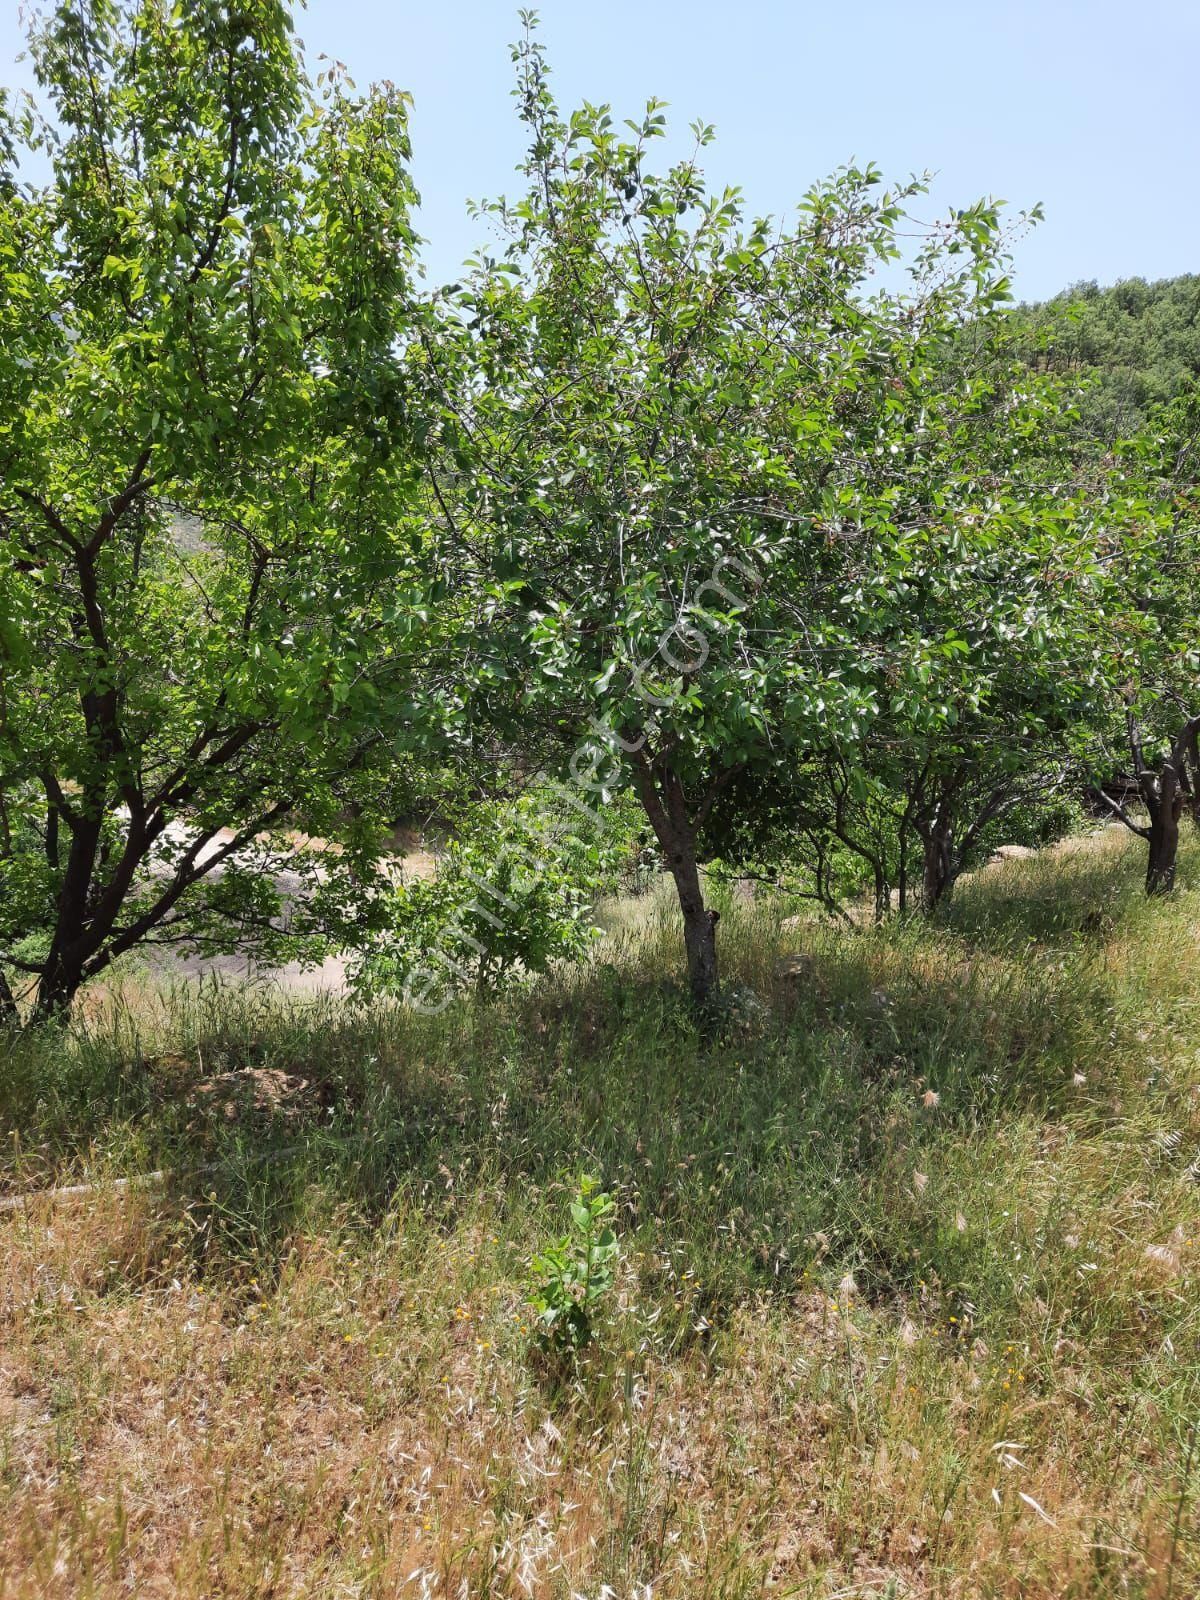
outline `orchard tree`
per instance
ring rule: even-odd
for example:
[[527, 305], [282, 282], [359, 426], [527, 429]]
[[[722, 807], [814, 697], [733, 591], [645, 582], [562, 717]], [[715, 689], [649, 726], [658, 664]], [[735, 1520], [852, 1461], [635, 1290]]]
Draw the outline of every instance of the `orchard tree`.
[[1017, 816], [1022, 833], [1038, 837], [1062, 815], [1065, 790], [1085, 772], [1085, 740], [1101, 715], [1105, 694], [1103, 630], [1112, 601], [1103, 565], [1097, 560], [1087, 509], [1059, 486], [1010, 479], [997, 500], [993, 473], [980, 471], [971, 507], [965, 480], [955, 483], [957, 523], [971, 532], [965, 545], [931, 536], [923, 551], [911, 547], [903, 584], [905, 607], [893, 616], [895, 635], [883, 645], [885, 659], [895, 659], [907, 644], [925, 649], [923, 708], [893, 692], [886, 673], [881, 683], [879, 712], [856, 738], [835, 738], [797, 762], [768, 757], [741, 780], [742, 815], [719, 818], [709, 833], [712, 847], [728, 860], [751, 860], [759, 870], [792, 879], [797, 866], [810, 878], [816, 898], [834, 910], [866, 880], [877, 921], [914, 903], [929, 915], [948, 902], [958, 877], [998, 842], [999, 827]]
[[1062, 816], [1065, 786], [1082, 779], [1086, 740], [1104, 714], [1107, 618], [1123, 601], [1099, 552], [1088, 487], [1077, 485], [1070, 450], [1069, 413], [1057, 384], [1032, 378], [1006, 354], [1007, 333], [1002, 320], [993, 328], [972, 324], [926, 369], [921, 385], [905, 387], [913, 402], [906, 435], [896, 414], [876, 491], [890, 494], [893, 518], [908, 531], [899, 608], [875, 602], [872, 609], [883, 659], [893, 661], [910, 645], [922, 653], [923, 703], [915, 706], [902, 684], [881, 683], [878, 714], [856, 739], [837, 738], [794, 768], [775, 760], [760, 775], [772, 798], [761, 820], [749, 808], [740, 845], [783, 866], [805, 863], [825, 904], [839, 899], [832, 864], [840, 855], [843, 881], [870, 880], [876, 918], [911, 905], [910, 882], [918, 877], [920, 906], [929, 915], [948, 899], [959, 876], [996, 842], [1000, 822], [1018, 812], [1023, 831], [1036, 836]]
[[1085, 741], [1105, 712], [1105, 629], [1123, 601], [1099, 553], [1089, 480], [1079, 481], [1072, 399], [1057, 380], [1033, 376], [1016, 356], [1013, 320], [1008, 312], [973, 319], [926, 365], [909, 431], [894, 480], [896, 515], [914, 526], [931, 525], [940, 505], [962, 538], [934, 538], [905, 578], [909, 621], [925, 637], [955, 641], [956, 649], [933, 657], [926, 693], [945, 713], [922, 721], [889, 697], [862, 744], [833, 752], [843, 777], [833, 808], [837, 836], [847, 841], [849, 802], [858, 795], [860, 812], [889, 820], [881, 831], [891, 844], [901, 907], [907, 908], [915, 841], [922, 909], [928, 916], [949, 900], [958, 877], [995, 843], [1002, 820], [1016, 821], [1029, 838], [1064, 818], [1064, 790], [1081, 779]]
[[[1170, 695], [1156, 694], [1146, 718], [1131, 690], [1124, 715], [1136, 795], [1145, 810], [1145, 822], [1132, 815], [1126, 802], [1115, 800], [1102, 789], [1097, 791], [1103, 802], [1132, 831], [1147, 842], [1146, 894], [1167, 894], [1174, 888], [1181, 819], [1200, 782], [1200, 712], [1191, 709], [1200, 702], [1196, 697], [1188, 704]], [[1151, 722], [1171, 711], [1175, 713], [1168, 728], [1154, 728]]]
[[916, 184], [888, 192], [873, 169], [850, 168], [809, 192], [790, 226], [746, 219], [738, 192], [709, 193], [698, 161], [712, 129], [696, 125], [694, 153], [656, 173], [650, 153], [666, 127], [659, 103], [622, 130], [603, 106], [560, 115], [535, 38], [516, 47], [518, 105], [530, 139], [525, 197], [485, 210], [509, 241], [499, 256], [482, 255], [445, 297], [450, 316], [425, 353], [446, 399], [445, 456], [431, 471], [463, 573], [479, 586], [475, 653], [463, 667], [476, 713], [487, 726], [551, 746], [574, 782], [598, 800], [618, 785], [635, 789], [679, 893], [691, 994], [703, 1006], [717, 995], [716, 915], [705, 902], [701, 874], [705, 830], [746, 773], [862, 736], [887, 702], [929, 728], [947, 719], [949, 707], [926, 693], [935, 662], [962, 642], [924, 633], [906, 605], [909, 569], [969, 550], [973, 532], [955, 518], [955, 480], [928, 482], [924, 450], [946, 419], [927, 412], [914, 436], [926, 374], [947, 346], [1005, 294], [997, 211], [986, 204], [956, 215], [918, 250], [908, 291], [875, 291], [873, 269], [896, 261]]
[[[951, 710], [934, 729], [914, 727], [909, 719], [887, 715], [870, 731], [862, 749], [863, 771], [882, 790], [895, 796], [901, 905], [908, 901], [909, 832], [918, 844], [921, 909], [929, 916], [950, 899], [958, 877], [997, 843], [1000, 823], [1017, 821], [1024, 835], [1042, 840], [1044, 829], [1063, 817], [1067, 787], [1083, 782], [1086, 743], [1105, 715], [1105, 629], [1121, 601], [1096, 550], [1095, 526], [1085, 495], [1062, 479], [1044, 480], [1044, 442], [1028, 467], [980, 453], [974, 510], [959, 511], [975, 525], [969, 555], [925, 570], [909, 591], [927, 632], [958, 637], [962, 653], [941, 660], [931, 689]], [[1053, 392], [1024, 401], [1027, 424], [1052, 427]], [[1010, 444], [1027, 429], [1006, 427]]]
[[[360, 96], [338, 74], [311, 90], [283, 0], [62, 1], [31, 37], [34, 67], [50, 116], [10, 119], [0, 153], [0, 1009], [15, 1019], [19, 989], [36, 992], [34, 1016], [48, 1017], [127, 949], [163, 943], [295, 953], [318, 926], [308, 889], [349, 915], [350, 869], [367, 870], [365, 843], [317, 866], [288, 829], [331, 829], [345, 806], [385, 805], [395, 757], [415, 718], [411, 666], [424, 608], [422, 548], [410, 515], [422, 430], [402, 355], [412, 318], [409, 150], [405, 98], [387, 85]], [[285, 929], [277, 875], [290, 861], [294, 904]]]
[[[1195, 441], [1200, 432], [1200, 412], [1190, 404], [1158, 417], [1158, 424], [1122, 446], [1096, 493], [1106, 515], [1104, 554], [1124, 606], [1105, 640], [1112, 709], [1102, 771], [1091, 789], [1097, 802], [1147, 843], [1146, 893], [1167, 894], [1174, 888], [1181, 819], [1189, 809], [1200, 826], [1200, 504], [1195, 483]], [[1103, 782], [1114, 770], [1125, 769], [1125, 785]]]

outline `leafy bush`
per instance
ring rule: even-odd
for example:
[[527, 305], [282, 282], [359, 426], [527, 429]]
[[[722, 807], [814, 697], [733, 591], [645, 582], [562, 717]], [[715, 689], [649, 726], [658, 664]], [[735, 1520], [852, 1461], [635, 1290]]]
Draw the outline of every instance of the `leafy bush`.
[[596, 1179], [586, 1175], [580, 1178], [578, 1197], [570, 1204], [571, 1231], [532, 1259], [529, 1300], [537, 1320], [539, 1341], [545, 1349], [561, 1352], [579, 1350], [592, 1341], [601, 1302], [612, 1288], [620, 1247], [612, 1224], [616, 1206], [609, 1195], [599, 1192]]
[[592, 916], [597, 897], [616, 890], [629, 847], [625, 829], [597, 825], [559, 805], [556, 817], [552, 798], [535, 792], [506, 807], [475, 808], [470, 834], [452, 841], [441, 856], [435, 877], [397, 884], [378, 911], [383, 930], [359, 962], [354, 981], [361, 992], [401, 994], [436, 1011], [438, 999], [464, 987], [493, 992], [524, 975], [544, 972], [553, 961], [579, 959], [600, 935]]

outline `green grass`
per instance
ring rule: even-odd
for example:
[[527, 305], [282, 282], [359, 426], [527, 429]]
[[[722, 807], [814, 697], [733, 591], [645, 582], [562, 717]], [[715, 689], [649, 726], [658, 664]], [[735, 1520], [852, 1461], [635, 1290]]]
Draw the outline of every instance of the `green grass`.
[[[1200, 894], [1146, 903], [1137, 848], [1107, 834], [965, 881], [946, 923], [850, 934], [815, 925], [781, 933], [788, 905], [727, 903], [720, 928], [732, 1005], [719, 1038], [699, 1041], [675, 980], [681, 952], [669, 905], [656, 897], [615, 908], [597, 960], [507, 999], [427, 1019], [329, 1001], [283, 1006], [249, 995], [132, 996], [68, 1036], [16, 1041], [0, 1066], [5, 1189], [98, 1180], [88, 1201], [5, 1218], [4, 1349], [0, 1371], [0, 1594], [115, 1594], [140, 1584], [191, 1594], [616, 1594], [701, 1597], [757, 1594], [1191, 1596], [1200, 1582], [1196, 1532], [1200, 1215]], [[595, 1173], [617, 1200], [623, 1259], [601, 1338], [577, 1370], [550, 1370], [532, 1346], [523, 1289], [529, 1256], [561, 1230], [579, 1172]], [[167, 1167], [165, 1186], [114, 1191], [109, 1179]], [[249, 1066], [280, 1103], [255, 1106], [239, 1075]], [[1195, 847], [1183, 858], [1184, 885], [1200, 876]]]

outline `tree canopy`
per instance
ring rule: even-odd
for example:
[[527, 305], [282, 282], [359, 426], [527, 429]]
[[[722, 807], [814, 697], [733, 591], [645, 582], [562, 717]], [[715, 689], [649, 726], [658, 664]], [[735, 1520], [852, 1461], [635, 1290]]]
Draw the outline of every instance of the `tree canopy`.
[[[0, 195], [0, 254], [6, 291], [0, 303], [0, 599], [3, 699], [0, 709], [0, 962], [38, 982], [40, 1010], [54, 1009], [123, 951], [147, 940], [278, 941], [280, 905], [272, 874], [292, 849], [281, 828], [329, 824], [382, 751], [390, 764], [412, 712], [410, 661], [422, 612], [421, 533], [408, 515], [420, 454], [420, 421], [410, 399], [402, 349], [411, 314], [412, 234], [406, 99], [388, 86], [360, 96], [334, 76], [313, 96], [280, 0], [200, 1], [183, 12], [157, 0], [131, 7], [91, 0], [56, 10], [33, 36], [34, 65], [53, 117], [18, 121]], [[49, 157], [51, 178], [40, 186], [20, 182], [12, 163], [21, 145]]]
[[954, 214], [914, 252], [907, 289], [877, 288], [873, 269], [901, 258], [917, 183], [889, 191], [873, 169], [849, 168], [809, 192], [793, 222], [747, 219], [738, 192], [708, 193], [699, 161], [712, 130], [696, 126], [694, 155], [658, 171], [651, 157], [666, 120], [658, 104], [621, 130], [605, 106], [560, 113], [535, 36], [517, 47], [519, 107], [529, 135], [528, 193], [488, 209], [511, 241], [501, 257], [481, 257], [449, 295], [432, 366], [441, 383], [454, 459], [439, 490], [467, 578], [482, 594], [480, 650], [467, 652], [478, 704], [492, 722], [558, 739], [563, 765], [596, 794], [627, 783], [637, 792], [679, 891], [693, 994], [704, 1001], [716, 990], [715, 918], [705, 903], [698, 870], [703, 834], [735, 787], [742, 806], [755, 785], [821, 751], [847, 758], [858, 774], [862, 741], [885, 723], [907, 738], [933, 738], [986, 696], [984, 675], [1016, 676], [1014, 641], [1049, 643], [1041, 580], [1073, 565], [1070, 513], [1012, 469], [1047, 421], [1027, 374], [997, 366], [987, 331], [1009, 288], [999, 212], [983, 203]]
[[[719, 996], [716, 924], [706, 868], [788, 870], [830, 909], [865, 886], [879, 918], [916, 900], [932, 915], [1011, 816], [1042, 838], [1083, 787], [1150, 840], [1149, 887], [1170, 887], [1179, 815], [1197, 793], [1196, 284], [1083, 286], [1042, 307], [1012, 310], [1008, 227], [988, 199], [920, 223], [921, 179], [888, 186], [873, 165], [849, 166], [810, 187], [793, 216], [758, 219], [702, 170], [714, 130], [696, 123], [690, 153], [664, 161], [664, 106], [622, 123], [606, 105], [558, 106], [532, 14], [512, 55], [527, 152], [518, 196], [484, 204], [479, 218], [499, 240], [440, 291], [421, 284], [405, 96], [388, 84], [359, 93], [334, 66], [309, 83], [284, 1], [85, 0], [55, 8], [31, 41], [45, 111], [0, 110], [0, 1011], [51, 1016], [125, 951], [160, 944], [316, 956], [327, 937], [356, 948], [369, 984], [406, 983], [442, 925], [471, 953], [457, 964], [475, 982], [532, 970], [591, 945], [585, 906], [612, 869], [599, 822], [617, 792], [633, 795], [678, 894], [691, 996], [704, 1008]], [[419, 762], [446, 791], [483, 800], [433, 886], [395, 886], [379, 851], [380, 830], [403, 810]], [[534, 882], [507, 851], [554, 785], [591, 819], [578, 848], [558, 837]], [[1146, 822], [1112, 789], [1125, 750]], [[23, 176], [30, 152], [49, 170], [44, 182]]]

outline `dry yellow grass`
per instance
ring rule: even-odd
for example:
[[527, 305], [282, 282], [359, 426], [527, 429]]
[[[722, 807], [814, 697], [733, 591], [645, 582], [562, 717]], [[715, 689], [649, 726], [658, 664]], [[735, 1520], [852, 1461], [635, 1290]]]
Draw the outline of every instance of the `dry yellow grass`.
[[[1197, 1593], [1200, 1073], [1194, 1025], [1200, 993], [1198, 897], [1151, 908], [1105, 889], [1105, 874], [1135, 874], [1137, 862], [1109, 837], [1052, 861], [1010, 863], [971, 888], [948, 930], [812, 938], [812, 1009], [774, 983], [775, 924], [763, 910], [728, 915], [733, 962], [774, 1002], [775, 1017], [689, 1064], [702, 1106], [664, 1058], [687, 1047], [659, 1026], [632, 1051], [600, 1000], [570, 1035], [579, 1071], [553, 1031], [564, 1009], [585, 1008], [595, 975], [465, 1024], [444, 1041], [404, 1036], [404, 1083], [454, 1098], [435, 1149], [407, 1155], [377, 1204], [310, 1162], [289, 1194], [286, 1226], [221, 1230], [232, 1193], [199, 1178], [160, 1190], [100, 1191], [82, 1206], [36, 1205], [0, 1221], [0, 1594], [7, 1596], [655, 1596], [1126, 1596], [1179, 1600]], [[523, 1288], [529, 1254], [560, 1224], [575, 1162], [601, 1167], [621, 1202], [622, 1260], [610, 1315], [578, 1371], [552, 1369], [531, 1346]], [[655, 966], [661, 931], [652, 915], [627, 934], [628, 958]], [[130, 1145], [123, 1160], [92, 1142], [88, 1160], [112, 1173], [151, 1153]], [[836, 1104], [875, 1072], [882, 1086], [842, 1115]], [[661, 1099], [638, 1100], [654, 1065], [665, 1079]], [[490, 1064], [465, 1070], [464, 1048]]]

